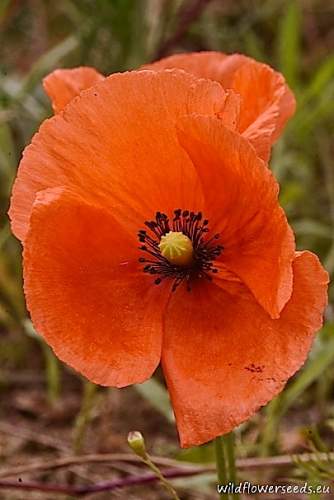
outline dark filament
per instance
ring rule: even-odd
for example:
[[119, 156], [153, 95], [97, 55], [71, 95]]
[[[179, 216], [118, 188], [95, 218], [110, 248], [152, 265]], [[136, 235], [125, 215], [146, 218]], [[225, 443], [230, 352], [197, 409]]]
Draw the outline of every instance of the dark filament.
[[[217, 273], [218, 269], [214, 267], [214, 262], [223, 250], [223, 246], [216, 243], [221, 235], [217, 234], [210, 238], [207, 238], [208, 228], [208, 219], [203, 219], [201, 211], [197, 213], [186, 210], [178, 209], [174, 211], [174, 217], [171, 223], [165, 213], [157, 212], [154, 220], [145, 222], [146, 227], [150, 230], [140, 230], [138, 234], [139, 241], [143, 244], [138, 248], [150, 256], [146, 257], [140, 257], [139, 261], [145, 265], [142, 271], [157, 276], [154, 282], [158, 285], [165, 279], [169, 278], [173, 280], [172, 291], [174, 291], [184, 280], [187, 284], [187, 288], [190, 292], [191, 287], [190, 285], [192, 280], [202, 278], [211, 281], [212, 279], [211, 273]], [[181, 232], [188, 237], [192, 241], [193, 249], [193, 262], [188, 266], [181, 266], [170, 263], [160, 252], [159, 244], [162, 237], [171, 231], [176, 232]]]

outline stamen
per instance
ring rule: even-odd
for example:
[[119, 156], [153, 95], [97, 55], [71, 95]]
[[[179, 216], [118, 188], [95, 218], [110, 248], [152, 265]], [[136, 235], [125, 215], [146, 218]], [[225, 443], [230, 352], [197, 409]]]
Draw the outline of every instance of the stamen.
[[186, 281], [188, 290], [191, 290], [192, 280], [199, 279], [213, 280], [211, 274], [216, 274], [218, 270], [213, 263], [220, 255], [223, 250], [223, 246], [215, 242], [221, 237], [217, 233], [207, 240], [205, 236], [209, 231], [208, 225], [209, 221], [204, 219], [201, 212], [196, 213], [188, 210], [176, 209], [171, 224], [167, 215], [160, 212], [156, 213], [155, 220], [145, 222], [145, 226], [150, 230], [151, 234], [144, 230], [138, 231], [138, 238], [141, 244], [140, 250], [149, 254], [149, 258], [140, 257], [138, 261], [145, 264], [143, 271], [152, 275], [159, 275], [153, 282], [158, 285], [165, 279], [173, 279], [172, 291], [175, 291], [182, 282]]

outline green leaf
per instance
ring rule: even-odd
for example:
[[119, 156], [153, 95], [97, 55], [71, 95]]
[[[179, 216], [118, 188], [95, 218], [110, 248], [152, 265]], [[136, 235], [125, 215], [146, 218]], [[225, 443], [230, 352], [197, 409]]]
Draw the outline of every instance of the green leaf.
[[156, 379], [152, 378], [142, 384], [135, 385], [136, 390], [157, 410], [166, 417], [169, 422], [174, 422], [174, 416], [171, 407], [167, 391]]
[[14, 142], [12, 136], [11, 130], [7, 123], [0, 123], [0, 174], [1, 178], [7, 175], [8, 179], [8, 183], [10, 183], [14, 174], [14, 168], [16, 164], [16, 154]]
[[23, 81], [23, 83], [19, 95], [21, 96], [30, 92], [41, 79], [43, 76], [55, 68], [63, 58], [77, 48], [78, 44], [78, 40], [76, 36], [70, 35], [54, 47], [45, 53], [39, 58]]
[[331, 328], [331, 337], [329, 341], [323, 343], [318, 352], [307, 363], [305, 367], [299, 375], [288, 387], [283, 394], [282, 403], [280, 411], [281, 413], [285, 413], [296, 399], [316, 380], [322, 375], [325, 371], [334, 361], [334, 325]]
[[278, 36], [278, 57], [279, 67], [291, 87], [295, 89], [298, 87], [298, 79], [300, 67], [301, 55], [300, 51], [301, 29], [301, 13], [298, 1], [294, 0], [292, 1], [286, 2], [287, 8], [286, 12], [282, 19]]
[[302, 219], [292, 223], [295, 232], [298, 236], [305, 235], [311, 235], [316, 236], [321, 238], [325, 238], [332, 239], [332, 228], [328, 225], [324, 224], [319, 221], [308, 219]]
[[334, 363], [334, 324], [326, 324], [320, 335], [326, 336], [326, 341], [321, 342], [320, 346], [306, 364], [302, 371], [298, 375], [287, 387], [283, 392], [268, 405], [266, 409], [267, 421], [266, 427], [264, 428], [262, 442], [262, 454], [268, 454], [270, 446], [274, 441], [277, 434], [277, 430], [281, 419], [292, 405], [310, 386], [314, 382], [321, 377], [326, 370]]
[[334, 85], [332, 80], [323, 90], [316, 100], [308, 105], [298, 108], [298, 111], [291, 123], [289, 129], [290, 134], [301, 144], [306, 145], [308, 138], [314, 135], [314, 131], [319, 124], [331, 118], [334, 111]]
[[305, 105], [306, 103], [314, 98], [320, 97], [327, 85], [331, 83], [334, 76], [334, 55], [331, 55], [320, 65], [310, 82], [304, 91], [301, 95], [299, 100], [298, 105], [301, 106]]
[[213, 445], [213, 441], [204, 445], [196, 446], [183, 450], [178, 454], [176, 458], [181, 461], [195, 463], [199, 463], [203, 464], [207, 463], [211, 463], [215, 461], [215, 453]]

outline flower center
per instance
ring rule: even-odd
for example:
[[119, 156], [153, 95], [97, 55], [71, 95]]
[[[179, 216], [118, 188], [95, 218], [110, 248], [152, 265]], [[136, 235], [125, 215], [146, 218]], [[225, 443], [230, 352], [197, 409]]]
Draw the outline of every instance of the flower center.
[[166, 258], [170, 263], [175, 265], [184, 266], [190, 265], [193, 261], [193, 245], [191, 239], [187, 236], [181, 232], [170, 231], [167, 234], [162, 236], [160, 240], [159, 246], [162, 256]]
[[139, 248], [149, 256], [147, 257], [140, 257], [139, 261], [145, 264], [143, 272], [157, 276], [154, 282], [158, 285], [165, 279], [173, 280], [172, 292], [184, 281], [188, 284], [186, 288], [191, 289], [191, 282], [196, 279], [203, 279], [212, 280], [212, 273], [217, 273], [218, 269], [214, 267], [214, 262], [220, 255], [223, 249], [223, 245], [217, 244], [220, 234], [208, 237], [209, 230], [208, 226], [209, 221], [203, 218], [201, 211], [197, 213], [186, 210], [177, 209], [171, 222], [165, 213], [157, 212], [154, 220], [145, 222], [146, 227], [150, 230], [139, 230], [138, 237], [141, 244]]

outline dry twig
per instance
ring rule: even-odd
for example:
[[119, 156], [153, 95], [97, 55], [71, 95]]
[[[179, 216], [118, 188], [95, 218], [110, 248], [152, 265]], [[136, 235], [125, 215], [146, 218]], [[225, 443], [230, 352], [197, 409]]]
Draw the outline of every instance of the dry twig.
[[[76, 496], [83, 496], [87, 494], [113, 490], [130, 486], [147, 484], [157, 481], [156, 474], [143, 474], [130, 476], [92, 485], [82, 486], [47, 484], [35, 482], [27, 482], [20, 480], [0, 480], [0, 489], [17, 489], [33, 491], [51, 492]], [[80, 457], [76, 456], [59, 459], [48, 462], [38, 462], [24, 466], [9, 468], [0, 471], [0, 477], [11, 477], [26, 473], [39, 472], [47, 470], [54, 470], [59, 468], [92, 463], [106, 463], [119, 462], [140, 463], [140, 459], [132, 454], [92, 454]], [[334, 462], [334, 452], [330, 453], [307, 453], [296, 456], [284, 455], [273, 457], [238, 459], [237, 464], [238, 469], [251, 469], [287, 467], [301, 463], [326, 463]], [[168, 467], [163, 470], [163, 474], [166, 479], [172, 479], [214, 472], [215, 466], [196, 466], [192, 464], [179, 462], [174, 460], [157, 457], [151, 457], [158, 465]]]

